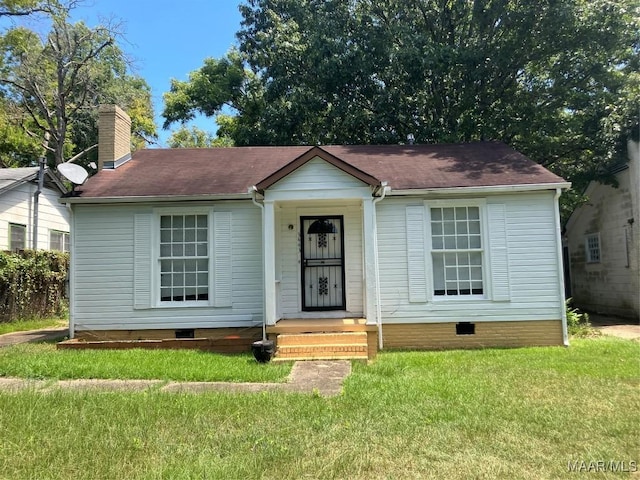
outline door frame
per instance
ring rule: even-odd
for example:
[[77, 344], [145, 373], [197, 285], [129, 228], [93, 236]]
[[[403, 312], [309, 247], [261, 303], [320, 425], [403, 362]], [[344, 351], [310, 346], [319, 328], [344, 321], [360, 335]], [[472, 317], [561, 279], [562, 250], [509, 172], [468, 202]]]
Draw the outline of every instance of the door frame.
[[[301, 308], [302, 312], [325, 311], [345, 311], [347, 306], [346, 297], [347, 299], [346, 291], [347, 287], [346, 280], [346, 261], [345, 240], [346, 232], [344, 219], [344, 215], [299, 215], [300, 233], [300, 286]], [[341, 305], [337, 306], [321, 307], [309, 307], [305, 305], [306, 290], [305, 279], [305, 269], [306, 271], [305, 261], [304, 238], [306, 234], [304, 227], [304, 220], [315, 220], [330, 219], [339, 220], [341, 228], [340, 230], [341, 262], [340, 266], [341, 270], [342, 294], [341, 299]]]

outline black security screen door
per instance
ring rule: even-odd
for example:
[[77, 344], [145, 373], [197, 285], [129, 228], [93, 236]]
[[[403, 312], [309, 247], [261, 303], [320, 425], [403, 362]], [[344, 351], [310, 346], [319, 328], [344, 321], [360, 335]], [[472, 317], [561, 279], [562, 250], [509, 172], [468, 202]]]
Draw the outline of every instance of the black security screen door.
[[321, 217], [301, 217], [301, 225], [302, 239], [301, 243], [303, 264], [302, 269], [302, 286], [303, 290], [302, 303], [302, 311], [345, 310], [344, 265], [344, 249], [343, 216], [323, 216]]

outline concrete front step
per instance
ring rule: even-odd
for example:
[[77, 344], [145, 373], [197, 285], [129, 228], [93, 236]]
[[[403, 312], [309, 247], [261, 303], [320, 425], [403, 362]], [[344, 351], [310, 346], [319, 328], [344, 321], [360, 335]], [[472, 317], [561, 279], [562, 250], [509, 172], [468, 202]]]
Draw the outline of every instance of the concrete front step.
[[277, 350], [275, 359], [280, 361], [303, 360], [363, 359], [368, 360], [367, 332], [343, 332], [341, 333], [318, 333], [296, 334], [282, 334], [277, 336]]
[[278, 346], [320, 345], [353, 345], [355, 344], [367, 346], [367, 332], [342, 332], [340, 333], [316, 333], [294, 334], [278, 334], [277, 341]]

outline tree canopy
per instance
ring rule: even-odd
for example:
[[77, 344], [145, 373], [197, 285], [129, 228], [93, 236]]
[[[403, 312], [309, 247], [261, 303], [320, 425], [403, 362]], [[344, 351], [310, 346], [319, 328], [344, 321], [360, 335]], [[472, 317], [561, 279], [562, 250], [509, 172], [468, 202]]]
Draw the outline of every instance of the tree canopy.
[[596, 176], [621, 152], [622, 139], [637, 119], [639, 88], [640, 6], [636, 0], [550, 0], [535, 2], [512, 0], [249, 0], [241, 5], [242, 26], [238, 34], [239, 48], [221, 59], [209, 59], [185, 81], [174, 81], [165, 96], [165, 126], [190, 119], [196, 112], [215, 117], [226, 107], [233, 113], [219, 121], [219, 135], [228, 135], [237, 145], [266, 144], [367, 144], [404, 143], [409, 133], [420, 143], [502, 140], [579, 185]]
[[[141, 78], [130, 74], [126, 57], [117, 44], [119, 33], [112, 25], [87, 26], [83, 22], [71, 23], [69, 19], [70, 8], [76, 3], [72, 2], [63, 5], [57, 2], [26, 2], [22, 5], [46, 5], [45, 13], [51, 22], [49, 33], [42, 37], [28, 28], [17, 26], [8, 29], [0, 39], [2, 62], [0, 66], [0, 95], [12, 113], [6, 124], [8, 131], [18, 126], [32, 139], [36, 140], [48, 153], [52, 164], [58, 164], [90, 152], [97, 144], [97, 106], [102, 103], [117, 103], [127, 110], [132, 119], [134, 134], [134, 147], [142, 147], [147, 139], [154, 138], [156, 134], [149, 85]], [[91, 160], [96, 152], [84, 159]], [[20, 145], [14, 145], [14, 152], [19, 149]]]

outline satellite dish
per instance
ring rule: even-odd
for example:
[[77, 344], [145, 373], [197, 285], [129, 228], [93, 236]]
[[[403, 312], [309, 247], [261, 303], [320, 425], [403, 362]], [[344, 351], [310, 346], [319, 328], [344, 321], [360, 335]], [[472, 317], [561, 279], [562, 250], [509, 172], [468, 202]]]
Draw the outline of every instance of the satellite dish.
[[57, 169], [59, 173], [74, 185], [82, 185], [87, 179], [89, 175], [88, 173], [82, 166], [70, 163], [63, 163], [58, 165]]

